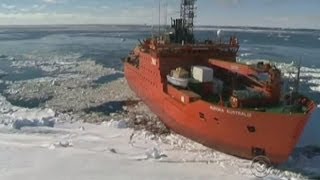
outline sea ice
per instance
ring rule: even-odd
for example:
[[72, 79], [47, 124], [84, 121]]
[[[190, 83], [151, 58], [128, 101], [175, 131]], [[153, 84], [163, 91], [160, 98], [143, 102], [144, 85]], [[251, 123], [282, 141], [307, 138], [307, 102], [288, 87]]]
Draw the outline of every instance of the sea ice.
[[111, 127], [120, 129], [124, 129], [128, 128], [127, 122], [126, 120], [114, 121], [116, 120], [112, 120], [108, 122], [108, 126]]
[[243, 53], [239, 55], [241, 56], [239, 57], [244, 57], [251, 56], [253, 54], [251, 53]]
[[310, 86], [310, 88], [311, 90], [316, 92], [320, 92], [320, 86]]
[[167, 156], [163, 153], [161, 151], [159, 148], [154, 147], [150, 149], [146, 152], [147, 159], [160, 159], [164, 157], [165, 157]]
[[21, 108], [14, 106], [11, 105], [4, 97], [0, 95], [0, 122], [1, 124], [5, 124], [16, 129], [20, 129], [24, 127], [35, 127], [42, 126], [53, 127], [55, 123], [56, 120], [54, 111], [50, 109], [35, 109]]
[[55, 121], [53, 120], [33, 120], [27, 119], [23, 119], [21, 120], [14, 120], [11, 126], [16, 129], [20, 129], [24, 127], [36, 127], [41, 126], [54, 127]]
[[61, 147], [66, 147], [64, 148], [68, 147], [72, 147], [73, 146], [72, 142], [68, 141], [61, 141], [55, 145], [59, 145]]

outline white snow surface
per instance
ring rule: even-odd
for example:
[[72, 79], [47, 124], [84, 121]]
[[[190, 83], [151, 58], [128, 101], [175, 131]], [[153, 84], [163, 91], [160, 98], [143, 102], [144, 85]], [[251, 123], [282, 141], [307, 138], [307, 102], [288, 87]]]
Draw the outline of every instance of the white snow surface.
[[[0, 179], [3, 180], [28, 180], [47, 179], [45, 180], [68, 179], [86, 180], [91, 179], [151, 179], [247, 179], [251, 175], [244, 175], [235, 173], [238, 169], [230, 169], [222, 167], [217, 164], [195, 163], [179, 163], [161, 162], [161, 149], [166, 147], [158, 144], [154, 144], [150, 141], [137, 140], [133, 146], [128, 143], [129, 137], [132, 131], [128, 130], [121, 130], [104, 126], [81, 124], [87, 130], [81, 131], [77, 128], [80, 124], [61, 124], [55, 132], [43, 134], [33, 134], [29, 131], [30, 134], [15, 134], [1, 133], [0, 136]], [[173, 152], [168, 152], [170, 157], [177, 159], [184, 156], [188, 157], [188, 152]], [[60, 143], [61, 141], [68, 142], [72, 140], [72, 147], [67, 143]], [[58, 144], [68, 144], [62, 146]]]
[[[75, 179], [79, 180], [98, 179], [184, 179], [210, 179], [214, 178], [233, 179], [246, 179], [251, 176], [249, 173], [240, 175], [236, 173], [229, 174], [230, 170], [218, 164], [209, 164], [201, 162], [191, 163], [182, 163], [185, 161], [194, 161], [197, 153], [184, 150], [175, 150], [170, 143], [164, 143], [158, 140], [151, 140], [150, 136], [143, 132], [137, 132], [129, 143], [133, 130], [127, 128], [125, 121], [116, 122], [112, 121], [103, 125], [97, 125], [78, 123], [62, 123], [58, 121], [53, 128], [43, 127], [41, 123], [45, 123], [50, 120], [55, 119], [55, 113], [49, 109], [31, 109], [21, 108], [11, 105], [4, 97], [0, 96], [0, 180], [40, 180]], [[15, 129], [13, 124], [18, 122], [27, 127]], [[168, 137], [168, 141], [177, 142], [173, 137]]]

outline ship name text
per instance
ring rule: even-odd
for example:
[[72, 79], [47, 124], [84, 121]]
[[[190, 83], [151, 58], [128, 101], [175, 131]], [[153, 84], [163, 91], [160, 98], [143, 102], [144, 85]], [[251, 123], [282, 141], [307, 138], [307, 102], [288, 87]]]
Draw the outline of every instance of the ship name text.
[[241, 116], [249, 118], [253, 117], [252, 116], [252, 114], [250, 113], [239, 111], [235, 110], [225, 109], [218, 107], [214, 106], [210, 106], [210, 109], [217, 112], [230, 114], [231, 115]]

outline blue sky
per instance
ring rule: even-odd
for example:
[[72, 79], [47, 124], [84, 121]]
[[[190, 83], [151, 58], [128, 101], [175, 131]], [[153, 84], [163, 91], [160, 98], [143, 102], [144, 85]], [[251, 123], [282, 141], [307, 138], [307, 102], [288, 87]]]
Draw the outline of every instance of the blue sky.
[[[152, 24], [157, 23], [158, 15], [157, 4], [158, 0], [0, 0], [0, 24], [73, 24]], [[320, 29], [320, 0], [198, 0], [197, 5], [197, 15], [196, 24], [203, 25], [224, 25], [247, 26], [282, 27], [299, 28], [315, 28]], [[166, 0], [162, 0], [162, 22], [164, 22], [165, 7], [166, 1], [168, 5], [168, 18], [171, 16], [178, 16], [179, 4], [180, 0]]]

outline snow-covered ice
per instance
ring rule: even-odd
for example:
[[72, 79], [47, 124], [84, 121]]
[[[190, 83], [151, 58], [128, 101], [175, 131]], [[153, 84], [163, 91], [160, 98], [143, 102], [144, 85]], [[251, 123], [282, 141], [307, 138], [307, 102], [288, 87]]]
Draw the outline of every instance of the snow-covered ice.
[[[67, 114], [59, 115], [49, 109], [27, 109], [14, 106], [1, 97], [1, 119], [5, 118], [18, 119], [22, 116], [26, 119], [45, 119], [58, 118], [54, 128], [36, 127], [23, 128], [17, 131], [12, 131], [4, 126], [0, 126], [0, 180], [16, 180], [20, 179], [29, 180], [46, 179], [50, 180], [63, 179], [76, 179], [80, 180], [95, 179], [207, 179], [255, 179], [250, 169], [250, 161], [241, 159], [212, 150], [178, 135], [173, 134], [166, 136], [156, 136], [144, 131], [134, 131], [126, 126], [126, 119], [116, 123], [115, 121], [99, 125], [76, 122], [72, 123], [59, 121], [59, 118], [66, 118]], [[320, 168], [317, 164], [320, 156], [316, 156], [309, 159], [301, 155], [301, 157], [293, 158], [288, 165], [289, 168], [306, 170], [314, 172]], [[294, 172], [275, 169], [267, 179], [302, 179], [306, 177]]]
[[116, 121], [112, 120], [107, 123], [109, 127], [117, 128], [120, 129], [124, 129], [128, 128], [127, 121], [123, 120]]
[[13, 106], [8, 102], [6, 100], [1, 94], [0, 96], [0, 124], [3, 124], [12, 127], [16, 129], [20, 129], [24, 127], [35, 127], [42, 126], [53, 127], [55, 123], [56, 119], [55, 118], [55, 113], [53, 110], [49, 109], [43, 109], [37, 108], [35, 109], [21, 108]]
[[[183, 179], [187, 178], [196, 179], [200, 177], [204, 179], [218, 178], [223, 177], [229, 179], [239, 179], [237, 174], [229, 174], [228, 170], [216, 165], [208, 165], [201, 163], [176, 165], [171, 163], [146, 161], [149, 160], [159, 160], [167, 156], [159, 149], [169, 149], [169, 146], [163, 143], [145, 139], [145, 137], [139, 134], [135, 136], [135, 143], [128, 143], [133, 130], [126, 128], [126, 121], [115, 122], [111, 123], [107, 126], [78, 123], [57, 123], [54, 128], [48, 129], [45, 127], [35, 127], [29, 124], [33, 120], [48, 120], [57, 116], [51, 109], [29, 109], [17, 107], [10, 104], [4, 97], [0, 96], [1, 109], [0, 114], [1, 123], [29, 121], [22, 125], [30, 125], [29, 129], [22, 129], [18, 131], [11, 131], [9, 126], [0, 126], [0, 180], [12, 179], [16, 180], [20, 179], [29, 180], [46, 179], [50, 180], [63, 179], [77, 179], [81, 180], [94, 179], [151, 179]], [[240, 178], [241, 179], [246, 179], [246, 175]], [[181, 151], [180, 155], [185, 152]]]
[[[159, 159], [167, 157], [158, 149], [161, 144], [157, 145], [152, 141], [147, 142], [141, 139], [136, 140], [134, 146], [128, 143], [129, 137], [133, 130], [126, 129], [124, 130], [104, 126], [81, 124], [81, 126], [85, 126], [86, 131], [81, 131], [77, 128], [80, 124], [61, 124], [56, 127], [69, 134], [27, 134], [23, 133], [19, 134], [15, 133], [14, 134], [0, 133], [0, 180], [19, 179], [29, 180], [46, 179], [50, 180], [63, 179], [77, 179], [81, 180], [94, 179], [181, 179], [210, 179], [214, 178], [239, 179], [246, 179], [251, 176], [244, 175], [242, 176], [230, 173], [230, 169], [227, 169], [215, 164], [193, 163], [182, 163], [160, 162]], [[181, 151], [179, 156], [188, 156], [188, 153]], [[72, 139], [72, 146], [66, 141], [63, 139]], [[149, 147], [156, 146], [153, 148]]]
[[[26, 180], [43, 179], [77, 179], [81, 180], [92, 179], [207, 179], [255, 179], [250, 170], [250, 161], [240, 159], [221, 153], [210, 150], [198, 144], [194, 143], [176, 135], [169, 136], [168, 139], [175, 142], [177, 141], [184, 142], [182, 147], [179, 143], [169, 144], [160, 140], [150, 140], [146, 139], [143, 133], [138, 133], [134, 139], [134, 143], [129, 143], [129, 138], [132, 132], [130, 129], [121, 129], [105, 126], [79, 123], [69, 124], [63, 124], [59, 123], [56, 127], [61, 133], [47, 133], [43, 134], [33, 133], [4, 133], [0, 131], [0, 172], [0, 179], [22, 179]], [[290, 179], [303, 179], [304, 177], [298, 174], [288, 171], [283, 171], [275, 169], [267, 179], [275, 178]], [[318, 163], [319, 157], [312, 159], [299, 159], [293, 163], [299, 162], [305, 169], [312, 164]], [[80, 130], [79, 126], [85, 127], [84, 131]]]

